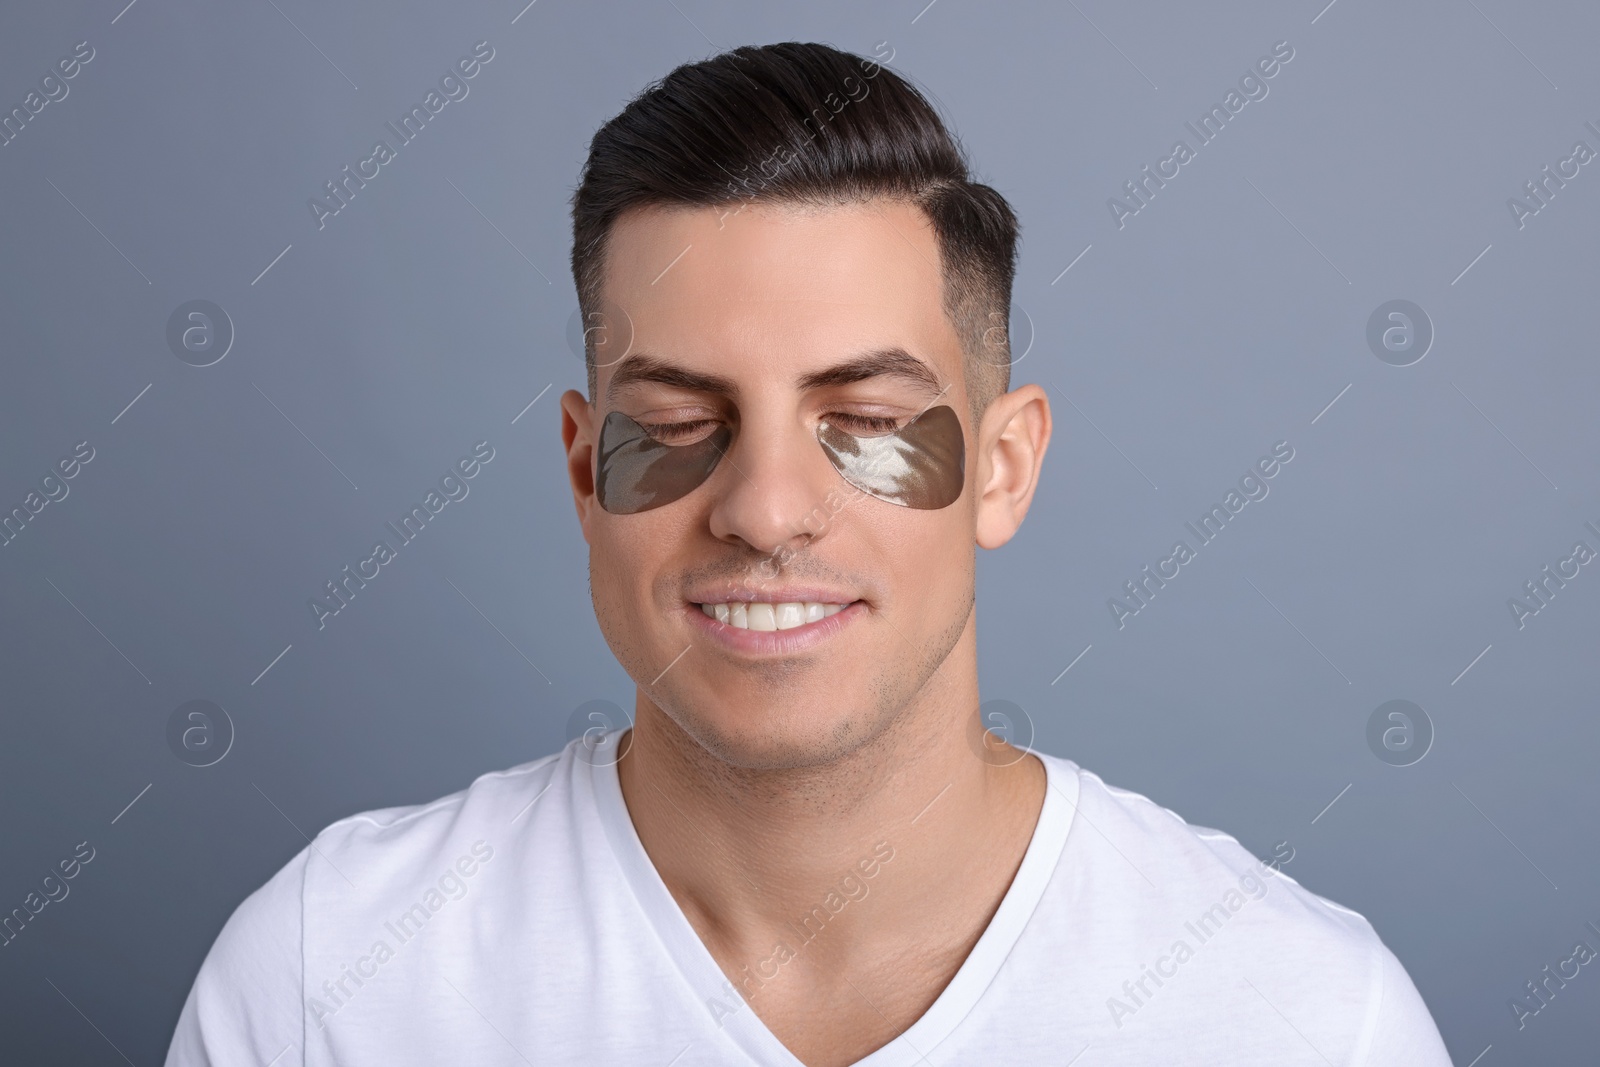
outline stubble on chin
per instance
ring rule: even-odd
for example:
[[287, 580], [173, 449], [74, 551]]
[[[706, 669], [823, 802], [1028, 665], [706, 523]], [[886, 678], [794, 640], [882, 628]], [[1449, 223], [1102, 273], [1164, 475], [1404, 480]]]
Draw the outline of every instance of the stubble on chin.
[[972, 613], [973, 601], [969, 595], [963, 611], [942, 630], [928, 637], [920, 651], [888, 627], [892, 644], [841, 679], [839, 668], [822, 661], [799, 658], [745, 666], [751, 678], [744, 690], [762, 695], [745, 707], [728, 706], [728, 693], [697, 684], [692, 672], [662, 679], [648, 695], [681, 735], [681, 742], [699, 751], [690, 758], [710, 771], [743, 777], [774, 772], [795, 772], [783, 789], [801, 789], [806, 778], [814, 778], [818, 785], [842, 772], [854, 774], [901, 757], [908, 748], [923, 744], [947, 712], [931, 684], [963, 635]]

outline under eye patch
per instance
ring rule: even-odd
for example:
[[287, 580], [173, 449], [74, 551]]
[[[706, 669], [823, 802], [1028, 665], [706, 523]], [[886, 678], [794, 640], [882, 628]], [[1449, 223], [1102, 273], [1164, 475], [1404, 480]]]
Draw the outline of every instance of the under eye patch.
[[958, 500], [964, 485], [964, 435], [958, 416], [951, 407], [942, 405], [923, 412], [899, 430], [882, 436], [856, 436], [824, 421], [818, 428], [818, 437], [827, 456], [846, 481], [870, 495], [893, 504], [927, 510], [942, 509]]
[[724, 424], [702, 440], [686, 445], [667, 445], [651, 437], [641, 424], [617, 410], [606, 415], [599, 437], [595, 491], [602, 509], [617, 514], [634, 514], [669, 504], [687, 495], [709, 478], [731, 441], [732, 429]]
[[[816, 432], [825, 455], [848, 483], [888, 503], [926, 510], [940, 509], [958, 500], [964, 485], [964, 436], [958, 416], [948, 405], [927, 410], [895, 432], [878, 436], [856, 436], [824, 421]], [[669, 445], [652, 438], [641, 424], [617, 410], [607, 414], [599, 434], [596, 494], [602, 508], [614, 514], [637, 514], [683, 498], [708, 479], [727, 450], [733, 430], [721, 425], [706, 438], [689, 445]]]

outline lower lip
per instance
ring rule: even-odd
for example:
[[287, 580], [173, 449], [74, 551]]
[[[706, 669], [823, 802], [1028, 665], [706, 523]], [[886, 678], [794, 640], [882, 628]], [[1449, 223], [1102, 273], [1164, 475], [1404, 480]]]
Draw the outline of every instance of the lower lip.
[[867, 610], [865, 602], [857, 600], [829, 617], [794, 628], [772, 631], [763, 631], [738, 628], [706, 615], [698, 604], [688, 604], [685, 609], [691, 626], [697, 627], [709, 638], [724, 648], [746, 654], [793, 654], [810, 651], [839, 632]]

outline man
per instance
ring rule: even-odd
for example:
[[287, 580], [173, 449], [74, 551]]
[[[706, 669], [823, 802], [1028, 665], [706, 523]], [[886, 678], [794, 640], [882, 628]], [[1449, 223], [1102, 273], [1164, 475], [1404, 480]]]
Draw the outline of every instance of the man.
[[573, 272], [588, 329], [588, 393], [562, 396], [562, 435], [600, 629], [638, 688], [632, 729], [596, 730], [563, 749], [427, 805], [370, 812], [337, 822], [238, 909], [216, 941], [184, 1008], [167, 1063], [779, 1065], [1448, 1064], [1437, 1030], [1406, 973], [1363, 918], [1312, 894], [1223, 835], [1200, 828], [1057, 757], [1010, 747], [979, 727], [974, 548], [1003, 546], [1027, 514], [1051, 432], [1048, 398], [1036, 384], [1010, 389], [1005, 329], [1019, 227], [997, 192], [971, 181], [962, 154], [922, 95], [882, 66], [815, 44], [740, 49], [673, 71], [598, 132], [574, 200]]

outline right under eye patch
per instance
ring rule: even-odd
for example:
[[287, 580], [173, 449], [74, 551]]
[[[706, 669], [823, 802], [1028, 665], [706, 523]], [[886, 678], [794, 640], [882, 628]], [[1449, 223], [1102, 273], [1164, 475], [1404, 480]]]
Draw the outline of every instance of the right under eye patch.
[[669, 504], [687, 495], [709, 478], [732, 440], [732, 429], [723, 424], [702, 440], [686, 445], [667, 445], [651, 437], [641, 424], [618, 410], [607, 414], [598, 439], [598, 458], [595, 488], [601, 508], [614, 514], [634, 514]]
[[964, 484], [964, 436], [960, 419], [951, 407], [943, 405], [924, 411], [896, 432], [877, 436], [857, 436], [825, 421], [818, 427], [818, 438], [829, 460], [847, 482], [874, 497], [896, 505], [925, 510], [936, 510], [949, 506], [960, 497]]

